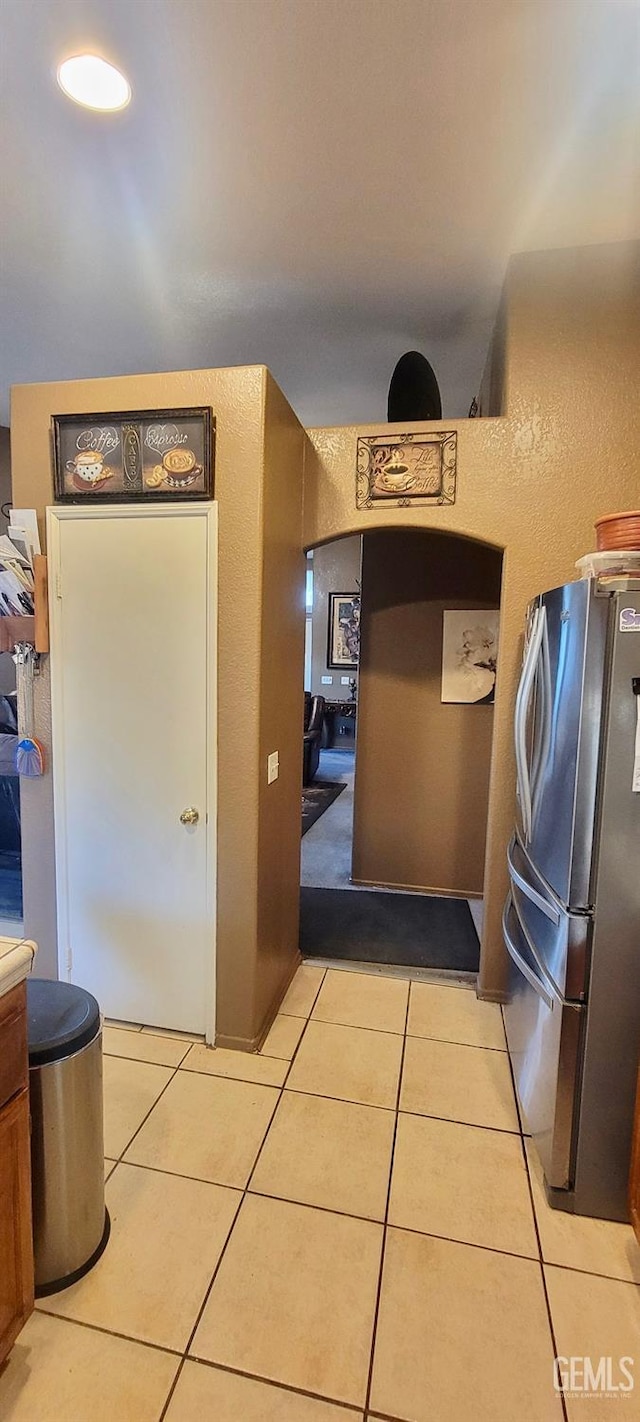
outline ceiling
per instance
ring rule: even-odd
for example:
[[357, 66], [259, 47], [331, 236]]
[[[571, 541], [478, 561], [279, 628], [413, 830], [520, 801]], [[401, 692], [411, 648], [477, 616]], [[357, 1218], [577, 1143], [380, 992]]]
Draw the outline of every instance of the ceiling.
[[[437, 371], [446, 416], [465, 415], [479, 382], [508, 255], [515, 250], [640, 237], [640, 0], [83, 0], [3, 0], [0, 147], [1, 274], [0, 419], [7, 421], [9, 386], [19, 382], [243, 363], [267, 363], [306, 425], [385, 420], [387, 388], [394, 363], [407, 348], [424, 350]], [[128, 110], [112, 116], [89, 113], [66, 100], [54, 82], [57, 62], [80, 49], [95, 49], [125, 69], [134, 97]]]

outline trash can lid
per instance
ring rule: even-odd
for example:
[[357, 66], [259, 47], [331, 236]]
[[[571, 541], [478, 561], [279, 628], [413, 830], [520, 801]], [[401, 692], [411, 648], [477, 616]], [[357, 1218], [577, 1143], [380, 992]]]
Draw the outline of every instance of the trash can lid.
[[100, 1010], [96, 999], [87, 991], [77, 986], [63, 982], [28, 978], [27, 983], [28, 1045], [30, 1066], [40, 1066], [63, 1059], [79, 1051], [95, 1037], [100, 1027]]

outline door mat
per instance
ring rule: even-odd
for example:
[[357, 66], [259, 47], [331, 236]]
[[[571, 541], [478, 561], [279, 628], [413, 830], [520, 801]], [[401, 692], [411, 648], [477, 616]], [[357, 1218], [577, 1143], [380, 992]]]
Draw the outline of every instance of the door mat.
[[479, 965], [479, 942], [467, 901], [462, 899], [403, 893], [386, 893], [382, 891], [343, 890], [303, 887], [301, 893], [300, 949], [303, 957], [322, 957], [403, 966], [477, 972]]
[[302, 837], [316, 821], [320, 818], [346, 787], [346, 783], [340, 783], [324, 781], [303, 787], [302, 800]]

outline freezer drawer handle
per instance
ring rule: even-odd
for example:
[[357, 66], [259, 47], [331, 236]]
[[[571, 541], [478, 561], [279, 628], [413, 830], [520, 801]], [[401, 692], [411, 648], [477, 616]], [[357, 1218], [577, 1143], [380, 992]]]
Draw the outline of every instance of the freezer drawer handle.
[[539, 955], [538, 951], [529, 931], [526, 923], [521, 916], [517, 896], [511, 893], [511, 904], [521, 932], [534, 963], [538, 971], [558, 1005], [563, 1007], [564, 1001], [549, 971]]
[[514, 852], [517, 841], [515, 834], [510, 841], [507, 853], [508, 865], [511, 879], [530, 900], [556, 925], [560, 925], [560, 914], [557, 908], [534, 889], [524, 878], [516, 867], [514, 860]]
[[527, 963], [518, 951], [512, 938], [508, 926], [508, 917], [512, 904], [511, 895], [509, 894], [505, 903], [502, 919], [503, 932], [505, 944], [510, 955], [519, 970], [545, 1004], [549, 1010], [553, 1010], [554, 1000], [538, 976]]

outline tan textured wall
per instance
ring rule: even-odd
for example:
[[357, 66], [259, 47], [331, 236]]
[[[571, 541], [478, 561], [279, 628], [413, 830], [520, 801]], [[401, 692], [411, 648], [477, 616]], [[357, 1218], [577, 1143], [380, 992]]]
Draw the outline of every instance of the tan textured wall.
[[[350, 687], [341, 685], [341, 675], [358, 678], [357, 670], [339, 671], [327, 665], [328, 633], [328, 596], [330, 592], [354, 592], [358, 589], [361, 573], [361, 538], [346, 538], [323, 546], [314, 551], [313, 566], [313, 580], [314, 594], [312, 628], [312, 673], [311, 688], [313, 693], [322, 695], [331, 700], [350, 699]], [[322, 675], [330, 675], [333, 679], [332, 686], [322, 685]]]
[[594, 546], [593, 520], [605, 511], [637, 507], [640, 494], [640, 243], [519, 255], [511, 260], [506, 280], [505, 371], [508, 411], [504, 417], [441, 422], [427, 427], [458, 429], [458, 492], [454, 506], [358, 511], [355, 506], [355, 466], [357, 433], [403, 432], [400, 426], [346, 427], [309, 431], [315, 453], [307, 459], [305, 475], [305, 545], [376, 527], [426, 527], [460, 533], [505, 548], [501, 637], [496, 700], [485, 879], [485, 913], [479, 990], [486, 996], [501, 996], [506, 963], [499, 922], [506, 888], [505, 853], [513, 819], [514, 771], [512, 749], [512, 713], [521, 656], [523, 613], [528, 600], [538, 591], [573, 578], [575, 559]]
[[[211, 405], [217, 418], [216, 497], [219, 504], [218, 897], [217, 920], [218, 1033], [246, 1047], [261, 1033], [258, 984], [263, 970], [271, 981], [271, 970], [260, 951], [259, 924], [264, 883], [259, 871], [261, 716], [262, 603], [264, 595], [262, 557], [265, 392], [266, 372], [262, 367], [200, 371], [16, 387], [12, 394], [12, 447], [15, 503], [38, 509], [44, 539], [44, 510], [52, 500], [50, 421], [52, 413]], [[40, 942], [39, 972], [55, 975], [56, 947], [51, 776], [29, 783], [23, 801], [25, 932]], [[45, 666], [42, 682], [40, 728], [50, 753], [48, 670]], [[291, 699], [286, 698], [280, 735], [291, 742], [299, 735], [299, 721], [292, 720]], [[269, 889], [276, 902], [287, 877], [283, 868], [280, 881]], [[271, 814], [273, 835], [280, 834], [277, 809]], [[278, 412], [279, 423], [297, 425], [294, 417]], [[289, 867], [289, 879], [298, 877], [298, 855]], [[292, 856], [288, 820], [282, 838]], [[288, 907], [281, 920], [292, 931], [292, 915]], [[297, 954], [297, 939], [288, 944], [289, 955]], [[281, 572], [282, 582], [291, 574], [288, 563]], [[296, 684], [301, 684], [294, 652]], [[292, 498], [296, 496], [290, 468]], [[268, 578], [274, 576], [271, 559]]]
[[505, 362], [506, 354], [505, 339], [507, 314], [505, 294], [503, 294], [500, 304], [493, 334], [478, 394], [478, 415], [486, 417], [500, 416], [506, 413], [508, 396], [506, 385], [506, 375]]
[[441, 703], [443, 610], [447, 608], [497, 608], [500, 598], [501, 556], [495, 549], [429, 531], [396, 531], [365, 534], [363, 541], [363, 588], [359, 712], [354, 804], [353, 875], [359, 881], [462, 894], [482, 894], [493, 717], [493, 706]]
[[[259, 796], [257, 973], [255, 983], [254, 1035], [260, 1036], [269, 1024], [298, 962], [303, 700], [305, 557], [302, 548], [302, 475], [306, 435], [274, 381], [266, 374], [265, 443], [262, 544], [263, 552], [261, 603]], [[279, 754], [279, 778], [267, 785], [267, 756], [276, 749]]]

